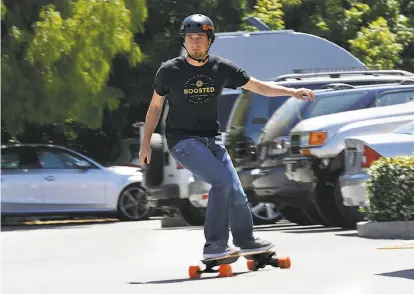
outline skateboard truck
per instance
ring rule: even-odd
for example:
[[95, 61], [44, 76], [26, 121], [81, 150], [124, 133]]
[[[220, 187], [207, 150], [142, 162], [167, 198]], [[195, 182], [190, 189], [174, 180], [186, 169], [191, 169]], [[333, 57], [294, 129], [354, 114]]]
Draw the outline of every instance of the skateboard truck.
[[[289, 257], [284, 257], [274, 258], [276, 252], [268, 252], [264, 253], [247, 255], [238, 255], [223, 257], [225, 258], [204, 260], [200, 261], [205, 265], [205, 269], [203, 270], [198, 266], [189, 266], [189, 274], [190, 278], [200, 278], [203, 273], [219, 273], [219, 277], [232, 277], [232, 268], [230, 264], [236, 262], [240, 256], [244, 256], [247, 260], [247, 268], [251, 271], [256, 271], [261, 268], [263, 268], [267, 265], [270, 265], [274, 267], [278, 267], [283, 269], [290, 268], [291, 263]], [[219, 266], [218, 270], [213, 268]]]

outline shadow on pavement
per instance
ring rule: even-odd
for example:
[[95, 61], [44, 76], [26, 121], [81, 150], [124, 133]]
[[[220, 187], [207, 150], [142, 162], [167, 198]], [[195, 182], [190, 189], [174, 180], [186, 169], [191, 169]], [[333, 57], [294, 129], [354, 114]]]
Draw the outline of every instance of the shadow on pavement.
[[88, 228], [94, 226], [120, 222], [119, 220], [109, 219], [96, 219], [94, 220], [74, 220], [44, 221], [34, 222], [24, 223], [26, 222], [15, 224], [2, 224], [1, 229], [2, 232], [15, 231], [29, 231], [33, 230], [56, 229], [63, 229], [84, 228]]
[[396, 238], [389, 238], [379, 237], [375, 237], [359, 236], [357, 232], [349, 232], [351, 233], [335, 234], [336, 236], [347, 237], [356, 237], [362, 239], [379, 240], [411, 240], [413, 239], [408, 237], [406, 238], [402, 237]]
[[[277, 223], [272, 225], [265, 225], [255, 226], [254, 229], [255, 232], [262, 231], [278, 231], [287, 233], [298, 234], [324, 233], [333, 232], [343, 232], [352, 231], [351, 234], [355, 234], [353, 229], [345, 229], [338, 227], [330, 228], [319, 225], [300, 226], [296, 224], [292, 223], [281, 223], [279, 224]], [[203, 230], [203, 226], [184, 226], [180, 227], [179, 226], [175, 227], [167, 227], [155, 229], [158, 230]]]
[[318, 228], [322, 228], [324, 227], [319, 225], [301, 226], [296, 224], [290, 223], [291, 224], [277, 225], [265, 226], [261, 226], [255, 227], [254, 231], [283, 231], [298, 230], [302, 230], [306, 229], [306, 230]]
[[285, 233], [300, 234], [322, 233], [334, 232], [338, 232], [355, 231], [352, 229], [345, 229], [338, 227], [333, 227], [335, 228], [329, 227], [325, 227], [321, 225], [317, 225], [301, 226], [294, 224], [290, 224], [290, 225], [275, 227], [255, 228], [255, 231], [280, 231]]
[[[279, 223], [281, 224], [276, 223], [278, 224], [268, 225], [256, 225], [254, 228], [255, 231], [271, 231], [280, 229], [281, 230], [285, 228], [290, 228], [295, 227], [293, 228], [298, 229], [298, 224], [286, 223]], [[173, 227], [166, 227], [155, 229], [158, 230], [203, 230], [203, 226], [177, 226]], [[303, 226], [299, 227], [300, 228], [304, 228]]]
[[305, 229], [293, 230], [286, 233], [301, 234], [319, 233], [338, 232], [342, 232], [351, 231], [355, 231], [352, 229], [334, 228], [331, 228], [321, 227], [322, 228], [317, 228]]
[[407, 270], [403, 270], [391, 272], [378, 274], [376, 275], [391, 277], [395, 277], [409, 279], [414, 280], [414, 269], [409, 269]]
[[[160, 280], [144, 282], [129, 282], [128, 284], [136, 285], [155, 284], [165, 284], [176, 283], [187, 282], [205, 280], [218, 279], [225, 278], [227, 277], [219, 277], [217, 273], [213, 276], [211, 276], [213, 274], [208, 274], [209, 276], [197, 278], [186, 278], [176, 279], [164, 280]], [[240, 275], [250, 273], [248, 272], [234, 272], [232, 276], [233, 277]]]

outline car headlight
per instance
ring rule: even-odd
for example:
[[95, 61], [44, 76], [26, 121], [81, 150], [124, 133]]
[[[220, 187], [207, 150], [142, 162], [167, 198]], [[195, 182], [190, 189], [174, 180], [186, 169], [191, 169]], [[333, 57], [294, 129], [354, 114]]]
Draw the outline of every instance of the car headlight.
[[290, 145], [289, 137], [287, 136], [283, 136], [281, 137], [277, 137], [275, 138], [271, 147], [268, 152], [269, 155], [275, 155], [284, 154], [288, 152], [288, 149]]
[[315, 132], [310, 132], [308, 141], [310, 146], [319, 146], [324, 144], [327, 138], [327, 134], [326, 131], [313, 131]]
[[305, 134], [301, 135], [300, 140], [300, 146], [303, 147], [316, 146], [320, 146], [324, 144], [327, 138], [327, 132], [325, 131], [312, 131], [307, 134]]

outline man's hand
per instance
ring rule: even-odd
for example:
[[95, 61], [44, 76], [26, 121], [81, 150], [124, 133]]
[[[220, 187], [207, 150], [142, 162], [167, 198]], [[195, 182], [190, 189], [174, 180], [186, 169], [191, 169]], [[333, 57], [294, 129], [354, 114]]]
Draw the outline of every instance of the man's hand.
[[151, 155], [152, 151], [149, 143], [143, 143], [141, 146], [139, 154], [139, 157], [142, 165], [146, 164], [144, 163], [150, 164], [151, 159]]
[[292, 96], [300, 100], [309, 100], [313, 101], [315, 100], [315, 96], [312, 90], [304, 88], [299, 88], [301, 89], [293, 89], [293, 94]]
[[311, 101], [315, 101], [315, 96], [311, 89], [302, 88], [298, 89], [285, 87], [280, 85], [278, 85], [274, 82], [268, 81], [261, 81], [251, 77], [250, 79], [242, 88], [250, 91], [256, 93], [269, 97], [282, 96], [292, 96], [298, 99], [302, 100], [306, 100], [310, 99]]

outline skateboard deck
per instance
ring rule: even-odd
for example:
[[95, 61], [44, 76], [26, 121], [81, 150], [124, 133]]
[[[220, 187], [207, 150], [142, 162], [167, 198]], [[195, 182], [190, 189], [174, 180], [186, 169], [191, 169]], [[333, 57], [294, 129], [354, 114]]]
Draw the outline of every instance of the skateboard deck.
[[[267, 265], [284, 269], [290, 268], [291, 263], [289, 257], [276, 257], [276, 252], [270, 249], [270, 250], [257, 251], [244, 253], [239, 252], [221, 257], [213, 258], [202, 259], [201, 262], [205, 265], [205, 269], [202, 271], [200, 266], [189, 266], [189, 274], [190, 278], [199, 278], [204, 273], [219, 273], [219, 277], [228, 277], [232, 276], [232, 269], [230, 264], [235, 262], [242, 256], [247, 259], [247, 268], [252, 271], [256, 271], [261, 268], [263, 268]], [[218, 270], [213, 268], [219, 266]]]

